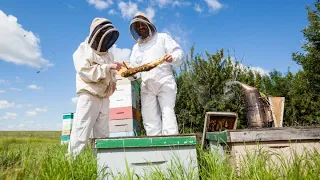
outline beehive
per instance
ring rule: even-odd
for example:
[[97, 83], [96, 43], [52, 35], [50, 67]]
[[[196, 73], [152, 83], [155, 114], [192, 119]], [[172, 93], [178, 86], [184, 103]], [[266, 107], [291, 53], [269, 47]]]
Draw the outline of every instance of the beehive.
[[126, 173], [129, 171], [133, 174], [137, 174], [137, 177], [141, 177], [150, 171], [157, 169], [166, 172], [174, 167], [178, 167], [180, 171], [190, 174], [198, 174], [198, 166], [196, 146], [197, 143], [195, 134], [186, 134], [184, 135], [158, 136], [148, 137], [119, 137], [113, 138], [111, 137], [103, 139], [95, 139], [94, 147], [97, 154], [97, 172], [101, 172], [101, 170], [106, 170], [106, 174], [107, 176], [103, 179], [112, 179], [108, 174], [112, 174], [116, 175], [119, 173]]
[[127, 78], [121, 77], [121, 72], [123, 72], [124, 68], [120, 69], [122, 70], [117, 71], [117, 81], [116, 90], [110, 97], [109, 121], [109, 125], [110, 137], [135, 136], [140, 134], [140, 124], [141, 116], [140, 109], [139, 86], [136, 81], [131, 81]]
[[61, 144], [63, 144], [68, 143], [70, 138], [72, 127], [73, 120], [75, 115], [75, 113], [65, 113], [63, 114], [62, 129]]

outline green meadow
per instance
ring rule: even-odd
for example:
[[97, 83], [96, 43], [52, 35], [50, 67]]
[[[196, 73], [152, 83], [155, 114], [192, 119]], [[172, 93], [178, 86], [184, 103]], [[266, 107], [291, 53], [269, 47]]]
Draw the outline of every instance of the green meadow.
[[[60, 145], [60, 131], [56, 132], [0, 132], [0, 179], [51, 179], [100, 179], [105, 175], [109, 175], [104, 172], [97, 172], [97, 166], [94, 151], [88, 146], [82, 154], [75, 160], [69, 160], [64, 157], [67, 150], [67, 145]], [[198, 148], [198, 154], [199, 174], [192, 171], [185, 172], [178, 163], [174, 164], [166, 171], [162, 171], [154, 169], [142, 177], [140, 177], [129, 171], [127, 173], [114, 176], [115, 179], [154, 179], [159, 180], [166, 179], [197, 179], [199, 176], [202, 179], [280, 179], [294, 179], [298, 180], [307, 179], [320, 179], [320, 154], [316, 151], [306, 151], [303, 155], [292, 154], [291, 163], [280, 154], [277, 156], [280, 163], [275, 163], [268, 152], [262, 150], [254, 154], [249, 155], [241, 162], [239, 170], [232, 167], [233, 164], [228, 157], [224, 159], [209, 152], [203, 151]]]

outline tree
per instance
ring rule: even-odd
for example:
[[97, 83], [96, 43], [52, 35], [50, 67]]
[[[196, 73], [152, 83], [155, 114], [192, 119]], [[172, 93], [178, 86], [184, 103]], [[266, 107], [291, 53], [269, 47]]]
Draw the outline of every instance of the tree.
[[314, 124], [320, 122], [320, 0], [317, 0], [314, 5], [316, 9], [312, 9], [311, 7], [307, 6], [309, 24], [302, 32], [306, 40], [302, 48], [305, 52], [299, 52], [293, 53], [293, 60], [298, 64], [302, 66], [303, 70], [298, 72], [295, 77], [291, 93], [294, 108], [293, 112], [294, 116], [293, 117], [296, 122], [301, 122], [297, 124]]
[[[246, 121], [245, 117], [246, 111], [244, 107], [245, 106], [242, 93], [239, 87], [235, 87], [229, 88], [227, 84], [230, 82], [234, 82], [239, 81], [251, 85], [257, 84], [254, 72], [246, 67], [240, 66], [239, 62], [232, 62], [230, 56], [225, 57], [223, 49], [212, 54], [205, 52], [205, 58], [199, 54], [194, 57], [194, 47], [192, 47], [190, 53], [181, 69], [179, 74], [176, 78], [178, 89], [176, 105], [176, 112], [179, 125], [180, 133], [199, 132], [203, 131], [203, 125], [205, 113], [209, 111], [226, 111], [237, 112], [239, 116], [238, 127], [241, 128], [246, 126]], [[259, 75], [258, 82], [261, 83], [261, 75]], [[232, 93], [227, 93], [232, 90]]]

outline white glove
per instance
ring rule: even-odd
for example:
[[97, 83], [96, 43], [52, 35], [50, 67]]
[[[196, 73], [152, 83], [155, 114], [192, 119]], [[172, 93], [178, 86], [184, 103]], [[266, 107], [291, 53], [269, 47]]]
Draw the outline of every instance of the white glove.
[[134, 75], [130, 76], [127, 78], [131, 81], [134, 81], [138, 78]]

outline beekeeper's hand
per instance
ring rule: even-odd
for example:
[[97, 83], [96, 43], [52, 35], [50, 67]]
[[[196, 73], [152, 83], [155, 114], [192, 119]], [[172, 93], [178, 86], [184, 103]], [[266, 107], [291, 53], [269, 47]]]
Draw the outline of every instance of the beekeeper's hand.
[[116, 62], [113, 64], [112, 63], [110, 69], [119, 71], [121, 68], [121, 67], [125, 67], [124, 66], [122, 63]]
[[134, 75], [130, 76], [127, 78], [131, 81], [134, 81], [138, 78]]
[[171, 63], [173, 59], [172, 60], [172, 55], [166, 54], [164, 56], [165, 61]]

